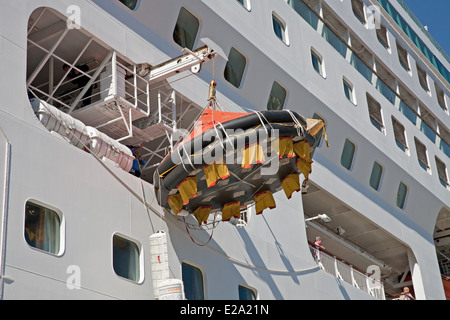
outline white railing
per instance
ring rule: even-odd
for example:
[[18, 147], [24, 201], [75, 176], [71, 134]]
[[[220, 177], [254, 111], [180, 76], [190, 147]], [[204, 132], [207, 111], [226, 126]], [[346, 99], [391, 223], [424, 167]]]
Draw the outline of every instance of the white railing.
[[[49, 103], [62, 111], [72, 115], [82, 110], [84, 112], [91, 107], [105, 106], [102, 118], [95, 119], [96, 123], [89, 124], [98, 128], [111, 125], [117, 126], [120, 133], [117, 141], [133, 137], [132, 122], [137, 119], [150, 116], [150, 86], [148, 80], [140, 76], [136, 65], [128, 65], [118, 57], [114, 50], [108, 52], [102, 62], [96, 61], [86, 62], [83, 66], [87, 66], [89, 70], [73, 64], [67, 64], [69, 67], [61, 78], [56, 78], [54, 74], [43, 74], [43, 62], [38, 65], [27, 82], [30, 94]], [[50, 52], [48, 59], [64, 61], [64, 59]], [[49, 79], [40, 83], [33, 82], [37, 75]], [[71, 70], [76, 70], [79, 74], [74, 78], [67, 78]], [[85, 118], [93, 118], [88, 113]], [[33, 44], [37, 44], [29, 40]]]
[[366, 292], [379, 299], [385, 300], [385, 296], [383, 283], [357, 270], [350, 265], [345, 263], [330, 255], [311, 246], [310, 247], [311, 253], [315, 261], [317, 262], [321, 269], [328, 273], [333, 275], [337, 278], [348, 283], [361, 290]]
[[[148, 81], [139, 75], [136, 65], [129, 67], [120, 62], [115, 51], [110, 51], [101, 63], [96, 63], [92, 62], [93, 67], [86, 71], [82, 71], [78, 66], [70, 65], [70, 67], [81, 73], [75, 78], [67, 79], [68, 69], [57, 84], [52, 74], [51, 81], [56, 83], [49, 88], [49, 82], [45, 82], [38, 85], [28, 84], [28, 88], [34, 91], [41, 99], [46, 98], [47, 102], [54, 104], [57, 107], [70, 114], [76, 109], [89, 105], [85, 101], [89, 99], [89, 103], [96, 103], [106, 99], [107, 97], [114, 96], [120, 99], [128, 106], [139, 110], [148, 115], [150, 106], [150, 90]], [[89, 80], [83, 87], [77, 87], [70, 83], [82, 77]], [[54, 58], [64, 61], [59, 56], [54, 55]], [[41, 66], [36, 71], [40, 71]]]
[[449, 257], [440, 251], [441, 250], [436, 249], [438, 259], [438, 263], [442, 273], [446, 275], [450, 275], [450, 257]]
[[158, 89], [158, 114], [157, 112], [158, 119], [155, 119], [154, 123], [163, 123], [170, 127], [174, 130], [176, 129], [176, 124], [177, 120], [176, 115], [176, 94], [175, 90], [171, 90], [169, 94], [165, 92]]

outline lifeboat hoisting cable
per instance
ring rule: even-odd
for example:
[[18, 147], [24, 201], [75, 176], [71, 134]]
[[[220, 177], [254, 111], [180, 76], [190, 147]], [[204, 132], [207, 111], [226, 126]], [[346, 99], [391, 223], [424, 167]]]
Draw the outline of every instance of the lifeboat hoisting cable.
[[290, 110], [272, 110], [241, 113], [217, 110], [218, 104], [216, 96], [216, 81], [210, 82], [208, 105], [198, 119], [189, 134], [173, 148], [157, 168], [154, 175], [155, 191], [158, 203], [176, 216], [183, 211], [194, 215], [199, 225], [206, 224], [209, 216], [221, 212], [222, 221], [240, 217], [240, 211], [250, 205], [255, 205], [257, 214], [261, 214], [264, 210], [275, 208], [274, 193], [283, 190], [289, 200], [294, 192], [300, 191], [300, 173], [306, 182], [311, 172], [312, 157], [322, 135], [326, 138], [324, 121], [314, 119], [307, 119]]

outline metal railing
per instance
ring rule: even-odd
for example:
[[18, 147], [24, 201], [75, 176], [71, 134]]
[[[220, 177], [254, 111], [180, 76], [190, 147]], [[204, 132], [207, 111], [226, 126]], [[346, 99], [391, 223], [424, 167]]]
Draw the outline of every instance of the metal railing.
[[450, 275], [450, 258], [442, 252], [440, 250], [436, 249], [438, 260], [439, 266], [441, 270], [442, 273], [448, 276]]
[[411, 18], [421, 30], [427, 37], [436, 48], [444, 57], [450, 64], [450, 58], [448, 55], [442, 48], [428, 31], [419, 20], [412, 12], [409, 8], [404, 2], [403, 0], [397, 0], [397, 1]]
[[381, 300], [385, 300], [385, 292], [383, 283], [357, 270], [352, 266], [343, 262], [336, 258], [310, 245], [311, 254], [322, 270], [332, 275], [341, 280], [346, 282], [359, 289]]
[[[48, 82], [37, 85], [29, 84], [28, 89], [33, 92], [35, 96], [45, 100], [64, 112], [69, 114], [73, 114], [79, 110], [93, 106], [106, 103], [111, 111], [109, 117], [105, 116], [103, 120], [95, 125], [97, 129], [114, 123], [125, 128], [124, 135], [117, 140], [122, 140], [133, 136], [132, 127], [132, 121], [139, 118], [149, 116], [150, 112], [150, 89], [148, 81], [139, 75], [136, 65], [129, 67], [120, 62], [115, 51], [110, 51], [99, 65], [87, 71], [83, 71], [78, 67], [74, 65], [70, 66], [73, 70], [77, 70], [80, 74], [75, 78], [67, 79], [68, 69], [59, 82], [48, 91]], [[72, 84], [83, 77], [84, 79], [83, 86], [78, 86]]]
[[[139, 75], [135, 64], [131, 69], [118, 61], [116, 51], [111, 51], [97, 68], [90, 70], [85, 75], [91, 79], [83, 88], [77, 88], [69, 92], [59, 96], [54, 96], [51, 98], [70, 108], [68, 111], [69, 114], [78, 109], [86, 105], [85, 100], [89, 99], [93, 103], [103, 101], [109, 97], [114, 97], [129, 107], [140, 110], [148, 116], [150, 108], [150, 90], [148, 81]], [[92, 93], [89, 97], [85, 93], [92, 87]], [[74, 81], [72, 80], [63, 83]]]

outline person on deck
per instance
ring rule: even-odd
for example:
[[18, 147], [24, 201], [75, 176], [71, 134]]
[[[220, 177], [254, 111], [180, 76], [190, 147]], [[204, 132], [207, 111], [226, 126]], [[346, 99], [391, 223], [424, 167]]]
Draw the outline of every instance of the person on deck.
[[315, 253], [316, 257], [315, 257], [317, 262], [321, 263], [321, 262], [323, 255], [320, 251], [320, 250], [324, 250], [326, 248], [321, 244], [322, 242], [321, 237], [319, 236], [317, 236], [315, 241], [314, 244], [316, 251]]
[[141, 166], [145, 165], [147, 163], [146, 162], [139, 153], [138, 150], [139, 149], [143, 147], [144, 143], [141, 144], [141, 145], [137, 147], [133, 146], [128, 146], [133, 154], [135, 158], [134, 158], [132, 167], [130, 171], [130, 173], [136, 175], [134, 176], [140, 177], [141, 175]]
[[399, 299], [400, 300], [415, 300], [411, 293], [410, 294], [409, 287], [404, 287]]

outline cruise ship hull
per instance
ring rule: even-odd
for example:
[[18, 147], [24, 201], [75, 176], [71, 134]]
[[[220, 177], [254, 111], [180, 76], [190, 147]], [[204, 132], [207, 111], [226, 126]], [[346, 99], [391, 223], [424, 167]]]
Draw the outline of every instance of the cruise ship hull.
[[[385, 299], [384, 293], [378, 297], [379, 283], [370, 280], [382, 280], [387, 296], [392, 296], [405, 285], [413, 286], [416, 299], [445, 299], [433, 235], [438, 217], [449, 211], [449, 191], [439, 185], [435, 186], [425, 171], [398, 152], [394, 139], [388, 139], [368, 122], [367, 108], [342, 103], [342, 73], [361, 86], [357, 100], [362, 101], [365, 90], [376, 96], [375, 89], [284, 1], [261, 0], [248, 11], [237, 2], [227, 5], [222, 1], [208, 0], [184, 1], [140, 1], [138, 10], [132, 11], [118, 1], [55, 1], [35, 0], [31, 1], [10, 1], [4, 4], [0, 13], [0, 194], [1, 201], [0, 260], [0, 299], [155, 299], [155, 262], [151, 260], [150, 236], [163, 230], [167, 238], [168, 274], [171, 279], [186, 279], [185, 266], [192, 266], [202, 274], [203, 299], [239, 300], [241, 287], [252, 289], [259, 300], [332, 299]], [[248, 60], [243, 83], [238, 89], [222, 77], [226, 59], [219, 57], [203, 66], [198, 74], [184, 78], [184, 73], [168, 78], [164, 86], [195, 106], [192, 112], [199, 112], [207, 103], [209, 84], [213, 77], [218, 82], [217, 97], [228, 111], [265, 110], [272, 81], [289, 85], [286, 108], [310, 118], [315, 114], [326, 117], [329, 148], [323, 140], [314, 154], [309, 186], [305, 192], [295, 192], [289, 201], [282, 191], [275, 193], [276, 207], [259, 215], [252, 214], [243, 228], [229, 222], [216, 222], [200, 228], [192, 215], [177, 217], [157, 204], [151, 172], [139, 178], [120, 168], [112, 161], [98, 158], [44, 127], [33, 110], [27, 90], [42, 74], [36, 71], [46, 56], [70, 57], [86, 43], [74, 44], [78, 37], [93, 38], [100, 51], [114, 52], [130, 65], [146, 63], [155, 66], [183, 54], [182, 49], [173, 39], [173, 29], [182, 6], [186, 6], [202, 21], [196, 47], [202, 46], [201, 38], [210, 38], [228, 54], [231, 47], [240, 48]], [[61, 229], [58, 251], [52, 253], [32, 246], [25, 234], [27, 206], [31, 203], [59, 213]], [[114, 266], [116, 238], [132, 242], [136, 246], [138, 271], [131, 280], [118, 273]], [[330, 263], [345, 265], [339, 274], [330, 274], [317, 258], [311, 245], [318, 234], [322, 237]], [[273, 35], [271, 11], [289, 21], [291, 42], [288, 46]], [[357, 147], [358, 163], [349, 171], [340, 165], [343, 143], [350, 137]], [[310, 65], [311, 46], [327, 55], [327, 76], [322, 79]], [[376, 192], [367, 184], [374, 160], [381, 162], [385, 169], [382, 188]], [[399, 209], [394, 202], [399, 181], [405, 181], [410, 188], [406, 210]], [[368, 290], [347, 280], [346, 272], [364, 275]], [[344, 18], [350, 14], [332, 0], [323, 2]], [[155, 152], [169, 145], [156, 140], [147, 147]], [[384, 118], [401, 117], [397, 110], [384, 108]], [[307, 220], [325, 212], [333, 221]], [[70, 28], [68, 35], [57, 42], [65, 28]], [[40, 80], [45, 92], [50, 78]], [[89, 119], [82, 114], [88, 109], [79, 109], [79, 119]], [[40, 54], [29, 55], [40, 46], [44, 47]], [[358, 20], [348, 24], [358, 31]], [[54, 58], [54, 65], [58, 67], [63, 61]], [[346, 230], [340, 235], [337, 227]], [[46, 72], [52, 68], [44, 63]]]

